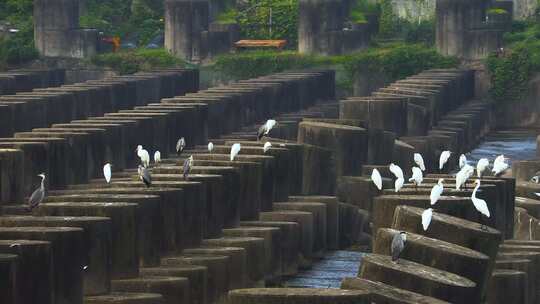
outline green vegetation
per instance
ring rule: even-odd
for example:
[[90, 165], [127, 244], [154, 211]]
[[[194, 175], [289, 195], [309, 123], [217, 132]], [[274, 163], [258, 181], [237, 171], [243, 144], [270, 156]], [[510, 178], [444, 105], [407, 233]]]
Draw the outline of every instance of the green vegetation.
[[33, 36], [32, 7], [33, 7], [32, 0], [4, 0], [0, 2], [0, 20], [3, 20], [8, 23], [12, 27], [19, 30], [17, 33], [11, 34], [4, 38], [0, 39], [0, 68], [6, 68], [8, 64], [18, 64], [26, 62], [37, 57], [37, 52], [34, 47]]
[[486, 13], [490, 15], [501, 15], [508, 14], [508, 11], [505, 10], [500, 8], [492, 8], [488, 10], [487, 11]]
[[487, 66], [491, 76], [492, 84], [491, 95], [496, 102], [513, 102], [521, 100], [527, 93], [528, 83], [534, 73], [540, 72], [540, 24], [534, 21], [514, 23], [512, 32], [508, 33], [504, 36], [506, 46], [503, 52], [499, 52], [491, 55], [486, 61]]
[[368, 22], [367, 15], [380, 15], [380, 6], [372, 1], [364, 0], [355, 0], [351, 6], [350, 14], [349, 18], [351, 22], [358, 23], [364, 23]]
[[123, 51], [116, 53], [110, 53], [98, 55], [90, 59], [91, 63], [100, 66], [111, 68], [121, 74], [129, 74], [141, 71], [151, 70], [156, 68], [185, 66], [185, 62], [171, 55], [165, 49], [141, 49], [133, 51]]

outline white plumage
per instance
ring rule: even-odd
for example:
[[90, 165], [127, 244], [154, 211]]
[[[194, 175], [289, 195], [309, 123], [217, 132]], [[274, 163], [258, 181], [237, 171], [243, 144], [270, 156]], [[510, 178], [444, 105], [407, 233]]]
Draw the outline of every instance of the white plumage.
[[156, 165], [160, 163], [161, 161], [161, 155], [160, 151], [155, 151], [154, 156], [154, 162]]
[[473, 191], [472, 196], [471, 194], [471, 199], [475, 208], [482, 214], [489, 218], [490, 214], [486, 201], [482, 199], [476, 197], [476, 193], [480, 186], [480, 180], [477, 179], [475, 182], [477, 184]]
[[268, 120], [267, 121], [265, 125], [265, 130], [264, 134], [267, 135], [268, 135], [271, 130], [276, 124], [277, 123], [276, 120], [270, 119]]
[[211, 142], [209, 142], [208, 145], [208, 151], [211, 153], [212, 152], [214, 148], [214, 144]]
[[272, 146], [273, 145], [269, 142], [266, 142], [263, 147], [263, 153], [266, 153]]
[[150, 163], [150, 157], [148, 151], [144, 149], [141, 145], [138, 145], [137, 148], [137, 155], [140, 159], [141, 162], [144, 167], [148, 167]]
[[431, 208], [429, 208], [422, 212], [422, 224], [424, 231], [427, 231], [432, 219], [433, 209]]
[[465, 155], [463, 154], [461, 154], [459, 160], [459, 167], [460, 169], [464, 167], [467, 163], [467, 159]]
[[103, 170], [104, 177], [107, 183], [110, 183], [112, 175], [111, 169], [111, 165], [108, 163], [104, 165]]
[[397, 192], [403, 187], [404, 183], [404, 178], [397, 178], [395, 181], [395, 192]]
[[481, 177], [484, 171], [488, 168], [489, 164], [489, 160], [487, 158], [483, 158], [479, 160], [477, 164], [476, 170], [478, 178], [482, 178]]
[[508, 162], [507, 164], [506, 162], [506, 158], [505, 160], [504, 155], [499, 155], [495, 160], [493, 164], [493, 168], [492, 171], [494, 174], [496, 176], [500, 174], [509, 168]]
[[176, 146], [176, 151], [179, 156], [183, 151], [186, 145], [186, 142], [184, 137], [182, 137], [177, 141]]
[[419, 153], [414, 153], [414, 161], [418, 166], [421, 170], [421, 171], [425, 171], [425, 166], [423, 158], [421, 154]]
[[422, 170], [418, 167], [412, 167], [412, 176], [409, 180], [409, 182], [413, 182], [416, 186], [420, 186], [422, 183], [423, 179], [423, 175]]
[[447, 150], [441, 153], [439, 161], [439, 169], [442, 170], [450, 157], [452, 152]]
[[372, 181], [376, 186], [379, 190], [382, 190], [382, 178], [379, 171], [375, 168], [374, 168], [371, 175], [371, 179]]
[[535, 192], [535, 195], [540, 197], [540, 193]]
[[438, 182], [431, 190], [430, 197], [430, 201], [431, 205], [435, 205], [441, 196], [444, 190], [444, 186], [443, 183], [444, 179], [440, 178], [438, 181]]
[[404, 175], [402, 170], [399, 166], [394, 164], [395, 163], [391, 163], [389, 166], [389, 170], [394, 174], [397, 179], [404, 179]]
[[473, 167], [469, 165], [465, 165], [456, 175], [455, 183], [456, 187], [456, 190], [460, 190], [461, 188], [474, 173], [474, 167]]
[[241, 150], [241, 146], [240, 143], [236, 143], [232, 145], [230, 155], [230, 161], [233, 161], [240, 151]]

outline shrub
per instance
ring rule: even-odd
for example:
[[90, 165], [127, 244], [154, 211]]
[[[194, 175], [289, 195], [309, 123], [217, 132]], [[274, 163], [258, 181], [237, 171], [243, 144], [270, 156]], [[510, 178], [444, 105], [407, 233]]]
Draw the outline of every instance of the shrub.
[[113, 69], [121, 74], [131, 74], [140, 71], [150, 70], [155, 68], [177, 66], [184, 66], [185, 62], [169, 54], [163, 49], [140, 49], [133, 51], [123, 51], [116, 53], [110, 53], [98, 55], [91, 59], [91, 63], [100, 66], [108, 67]]

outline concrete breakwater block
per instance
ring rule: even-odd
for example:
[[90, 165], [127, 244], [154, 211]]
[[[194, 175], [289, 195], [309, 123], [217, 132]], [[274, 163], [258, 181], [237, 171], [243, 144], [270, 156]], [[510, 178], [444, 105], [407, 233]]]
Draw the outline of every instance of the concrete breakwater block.
[[[489, 277], [489, 257], [477, 251], [465, 247], [412, 233], [408, 233], [406, 245], [400, 256], [400, 258], [456, 274], [469, 279], [477, 284], [474, 296], [479, 302], [485, 294]], [[393, 236], [400, 231], [396, 230], [383, 228], [378, 230], [376, 237], [373, 243], [373, 253], [385, 255], [392, 255], [390, 250]]]
[[228, 256], [212, 255], [186, 254], [185, 255], [165, 258], [162, 259], [162, 264], [166, 266], [193, 265], [206, 266], [208, 271], [207, 274], [207, 297], [208, 303], [213, 303], [221, 298], [228, 291], [229, 281], [229, 271], [233, 271], [230, 268], [230, 259]]
[[528, 303], [537, 303], [536, 276], [536, 270], [532, 267], [534, 266], [531, 260], [525, 259], [506, 259], [504, 260], [496, 260], [495, 265], [495, 270], [503, 269], [510, 270], [514, 270], [523, 272], [527, 274], [527, 286], [525, 286], [525, 291], [528, 296]]
[[37, 213], [41, 216], [62, 216], [67, 217], [72, 216], [92, 216], [107, 217], [111, 219], [112, 245], [112, 254], [111, 277], [113, 279], [131, 278], [138, 275], [139, 259], [139, 252], [137, 246], [137, 230], [136, 225], [137, 217], [136, 212], [137, 205], [129, 203], [85, 203], [81, 202], [71, 203], [66, 202], [64, 203], [57, 203], [41, 204], [38, 208]]
[[[497, 261], [503, 262], [509, 260], [526, 260], [530, 261], [531, 265], [532, 274], [528, 274], [527, 279], [529, 286], [536, 286], [537, 282], [540, 282], [540, 274], [537, 270], [540, 264], [540, 252], [514, 251], [501, 251], [497, 256]], [[540, 296], [537, 291], [536, 287], [529, 287], [529, 298], [531, 302], [536, 299], [539, 299]], [[508, 269], [509, 267], [499, 267], [496, 264], [496, 268]], [[521, 271], [517, 269], [510, 268], [516, 270]]]
[[83, 271], [85, 256], [83, 240], [83, 230], [79, 228], [59, 227], [0, 227], [0, 239], [9, 240], [38, 240], [50, 242], [53, 255], [53, 264], [54, 266], [53, 275], [55, 303], [66, 303], [82, 304], [83, 292]]
[[[431, 208], [430, 200], [429, 196], [422, 196], [418, 195], [410, 196], [404, 196], [399, 194], [392, 195], [386, 195], [374, 197], [372, 218], [373, 220], [373, 232], [380, 228], [387, 228], [391, 227], [396, 208], [403, 205], [424, 208]], [[478, 217], [470, 200], [470, 198], [446, 196], [441, 196], [434, 208], [438, 213], [447, 213], [454, 216], [465, 219], [478, 218]]]
[[540, 171], [540, 162], [537, 160], [521, 160], [512, 162], [512, 174], [516, 179], [518, 181], [524, 181], [528, 182], [534, 176], [536, 172]]
[[252, 303], [269, 304], [300, 304], [323, 303], [350, 304], [365, 304], [369, 303], [369, 293], [365, 291], [354, 290], [327, 289], [309, 288], [254, 288], [252, 289], [240, 289], [229, 292], [228, 299], [228, 303], [235, 304], [248, 304]]
[[18, 288], [20, 288], [17, 284], [17, 276], [19, 272], [18, 267], [18, 262], [19, 258], [17, 255], [7, 254], [0, 254], [0, 292], [2, 292], [2, 299], [8, 304], [14, 304], [19, 303], [18, 294]]
[[333, 151], [333, 160], [335, 163], [336, 176], [351, 175], [359, 175], [361, 172], [361, 167], [367, 160], [367, 149], [368, 137], [367, 130], [362, 128], [342, 125], [313, 122], [303, 122], [299, 124], [298, 138], [298, 142], [319, 146]]
[[25, 184], [23, 180], [24, 175], [17, 172], [24, 168], [24, 151], [17, 149], [0, 149], [0, 203], [19, 202], [23, 201], [25, 194], [23, 185]]
[[85, 194], [81, 195], [47, 197], [47, 203], [75, 203], [79, 202], [88, 203], [106, 203], [110, 204], [121, 203], [130, 203], [137, 204], [137, 221], [136, 226], [137, 230], [139, 257], [141, 266], [154, 266], [159, 265], [161, 244], [162, 244], [164, 235], [174, 240], [174, 238], [169, 231], [175, 232], [173, 227], [166, 227], [169, 229], [164, 229], [163, 225], [164, 221], [171, 224], [172, 220], [165, 220], [162, 218], [176, 214], [174, 211], [168, 210], [162, 206], [159, 196], [152, 195], [120, 194]]
[[341, 284], [341, 288], [351, 290], [362, 290], [370, 293], [370, 301], [375, 303], [394, 304], [448, 304], [448, 302], [430, 297], [382, 283], [383, 282], [372, 281], [361, 278], [344, 278]]
[[252, 237], [225, 237], [217, 239], [208, 239], [204, 240], [202, 245], [209, 248], [222, 247], [239, 247], [246, 250], [246, 261], [248, 277], [248, 286], [264, 286], [265, 266], [266, 253], [265, 252], [265, 242], [264, 238]]
[[454, 303], [471, 303], [469, 302], [479, 300], [475, 293], [476, 284], [472, 281], [458, 275], [420, 264], [403, 259], [396, 262], [391, 261], [391, 257], [382, 255], [373, 254], [369, 254], [364, 256], [358, 276], [362, 278], [374, 281], [378, 281], [390, 285]]
[[[377, 188], [371, 179], [372, 170], [368, 171], [366, 176], [342, 176], [338, 178], [336, 194], [341, 202], [348, 203], [356, 206], [359, 208], [372, 212], [373, 210], [373, 198], [382, 194]], [[383, 189], [394, 188], [394, 180], [390, 178], [382, 177]], [[384, 172], [379, 171], [382, 176]], [[387, 170], [388, 166], [385, 166], [385, 170]]]
[[489, 284], [487, 302], [495, 304], [512, 303], [521, 304], [530, 303], [527, 297], [526, 288], [527, 290], [527, 274], [523, 272], [514, 270], [494, 270]]
[[187, 265], [183, 266], [177, 265], [179, 266], [162, 266], [154, 268], [140, 268], [140, 274], [145, 277], [148, 276], [156, 276], [175, 277], [188, 278], [190, 288], [189, 295], [189, 303], [198, 304], [206, 304], [207, 276], [207, 266]]
[[407, 206], [398, 206], [396, 209], [392, 228], [397, 230], [410, 232], [438, 239], [472, 249], [480, 252], [490, 257], [490, 260], [494, 259], [498, 251], [499, 245], [502, 239], [501, 233], [493, 228], [487, 227], [483, 230], [478, 223], [472, 222], [459, 218], [436, 212], [433, 213], [432, 220], [428, 230], [424, 232], [421, 222], [421, 216], [424, 209]]
[[326, 216], [327, 230], [327, 248], [331, 250], [335, 250], [339, 249], [339, 211], [338, 198], [334, 196], [321, 196], [309, 195], [307, 196], [289, 196], [288, 199], [289, 202], [314, 202], [321, 203], [326, 205], [326, 210], [327, 218]]
[[305, 195], [332, 195], [335, 193], [336, 183], [336, 172], [333, 159], [333, 150], [315, 145], [305, 144], [302, 145], [302, 189], [301, 193]]
[[275, 227], [240, 227], [238, 228], [224, 229], [224, 237], [256, 237], [264, 239], [265, 257], [265, 280], [270, 282], [279, 281], [282, 274], [281, 269], [282, 271], [281, 233], [280, 229]]
[[125, 292], [148, 293], [162, 294], [164, 304], [172, 304], [189, 303], [189, 297], [190, 283], [187, 278], [175, 277], [147, 276], [138, 278], [118, 280], [113, 280], [111, 284], [113, 292]]
[[[55, 303], [53, 277], [53, 255], [50, 243], [46, 241], [30, 240], [0, 240], [0, 254], [13, 254], [18, 256], [17, 267], [17, 275], [16, 279], [18, 303], [27, 304], [37, 303], [50, 304]], [[1, 282], [9, 282], [5, 280]], [[5, 293], [6, 297], [9, 294]]]
[[225, 256], [229, 257], [230, 269], [233, 270], [229, 272], [229, 284], [228, 288], [229, 290], [241, 288], [246, 286], [248, 274], [247, 275], [246, 249], [239, 247], [206, 247], [202, 248], [192, 248], [183, 250], [183, 254], [204, 255], [216, 255]]
[[[39, 217], [31, 216], [2, 216], [0, 219], [0, 227], [77, 227], [83, 229], [83, 236], [85, 251], [84, 263], [83, 267], [87, 267], [83, 273], [83, 290], [85, 295], [96, 295], [108, 293], [110, 291], [112, 240], [111, 222], [109, 218], [103, 217], [51, 217], [43, 216]], [[32, 267], [40, 267], [36, 265]]]
[[291, 276], [297, 273], [298, 269], [300, 246], [300, 229], [299, 224], [295, 222], [275, 221], [242, 221], [239, 226], [246, 227], [275, 227], [280, 229], [281, 235], [281, 242], [280, 242], [282, 262], [282, 275], [287, 276]]
[[107, 295], [97, 296], [90, 296], [84, 298], [84, 304], [165, 304], [162, 294], [144, 293], [123, 293], [115, 292]]

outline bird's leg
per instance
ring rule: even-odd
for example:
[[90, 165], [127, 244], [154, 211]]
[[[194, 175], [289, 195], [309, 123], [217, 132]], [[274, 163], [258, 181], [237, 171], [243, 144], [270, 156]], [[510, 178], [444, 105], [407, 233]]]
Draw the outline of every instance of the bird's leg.
[[488, 231], [487, 227], [484, 222], [484, 219], [481, 213], [480, 218], [480, 225], [481, 223], [480, 229], [483, 231]]

